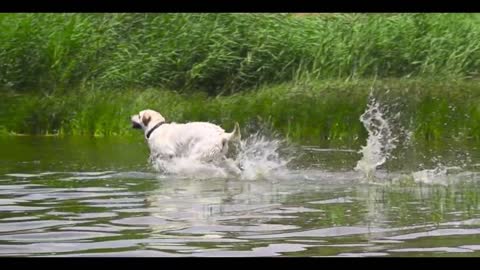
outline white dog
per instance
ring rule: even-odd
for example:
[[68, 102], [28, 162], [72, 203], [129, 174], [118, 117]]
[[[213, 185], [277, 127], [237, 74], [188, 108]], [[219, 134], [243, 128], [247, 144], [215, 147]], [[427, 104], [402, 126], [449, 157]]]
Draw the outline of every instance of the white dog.
[[235, 128], [231, 133], [227, 133], [220, 127], [214, 124], [206, 122], [174, 123], [166, 122], [164, 117], [156, 111], [147, 109], [139, 112], [139, 114], [131, 116], [132, 127], [143, 130], [151, 153], [151, 157], [167, 160], [177, 157], [187, 157], [205, 163], [213, 163], [217, 165], [224, 166], [235, 174], [240, 174], [240, 170], [227, 155], [230, 146], [234, 146], [240, 142], [241, 136], [238, 123], [235, 123]]

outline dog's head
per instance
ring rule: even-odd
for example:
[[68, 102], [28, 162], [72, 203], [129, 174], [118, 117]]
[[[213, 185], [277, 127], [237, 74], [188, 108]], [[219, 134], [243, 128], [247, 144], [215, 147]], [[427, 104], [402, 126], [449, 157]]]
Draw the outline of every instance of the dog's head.
[[143, 110], [138, 113], [138, 114], [131, 116], [132, 128], [146, 130], [146, 128], [150, 125], [154, 125], [160, 122], [164, 122], [165, 120], [163, 116], [159, 113], [153, 110], [147, 109], [148, 110]]

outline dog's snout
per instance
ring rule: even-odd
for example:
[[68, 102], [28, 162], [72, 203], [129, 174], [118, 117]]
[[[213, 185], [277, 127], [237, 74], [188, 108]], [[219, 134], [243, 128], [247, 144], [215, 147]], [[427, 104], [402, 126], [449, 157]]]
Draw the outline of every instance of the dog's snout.
[[142, 127], [139, 122], [136, 121], [136, 118], [138, 118], [138, 115], [132, 115], [130, 119], [130, 120], [132, 124], [132, 128], [137, 129], [142, 129]]

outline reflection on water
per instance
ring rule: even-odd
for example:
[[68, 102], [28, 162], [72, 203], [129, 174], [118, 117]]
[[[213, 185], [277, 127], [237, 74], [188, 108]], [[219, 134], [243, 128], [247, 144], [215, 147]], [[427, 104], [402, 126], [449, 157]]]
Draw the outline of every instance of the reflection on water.
[[[302, 159], [293, 161], [293, 169], [284, 171], [282, 177], [247, 180], [228, 178], [201, 178], [167, 176], [156, 173], [148, 166], [146, 146], [140, 141], [95, 139], [25, 138], [2, 139], [0, 145], [0, 256], [275, 256], [479, 256], [480, 227], [479, 194], [480, 174], [472, 168], [447, 171], [439, 176], [413, 173], [423, 171], [417, 167], [411, 170], [377, 171], [376, 181], [366, 183], [362, 181], [363, 175], [353, 169], [359, 157], [355, 149], [319, 149], [311, 146], [302, 149]], [[420, 176], [430, 181], [418, 181]]]

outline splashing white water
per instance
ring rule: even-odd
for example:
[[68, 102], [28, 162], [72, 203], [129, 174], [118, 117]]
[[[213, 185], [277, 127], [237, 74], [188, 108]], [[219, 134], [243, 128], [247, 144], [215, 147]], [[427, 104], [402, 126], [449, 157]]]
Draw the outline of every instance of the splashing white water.
[[385, 113], [379, 103], [370, 95], [368, 105], [366, 111], [361, 115], [360, 120], [362, 122], [368, 133], [367, 144], [358, 152], [362, 154], [362, 158], [356, 164], [355, 170], [361, 172], [369, 179], [374, 176], [376, 170], [380, 165], [384, 164], [391, 155], [392, 150], [396, 149], [396, 143], [397, 139], [393, 134], [391, 126], [385, 117], [384, 118]]
[[205, 178], [220, 178], [227, 177], [228, 173], [226, 169], [213, 164], [205, 163], [199, 161], [188, 157], [177, 157], [168, 160], [158, 159], [151, 159], [151, 163], [154, 169], [160, 172], [172, 175], [189, 178], [193, 177], [202, 179]]
[[444, 167], [440, 165], [434, 169], [427, 169], [415, 172], [412, 173], [413, 180], [417, 183], [423, 183], [427, 184], [438, 183], [443, 183], [446, 181], [447, 171], [448, 168]]
[[433, 169], [426, 169], [418, 171], [412, 173], [412, 177], [414, 182], [418, 183], [429, 184], [435, 184], [446, 185], [452, 181], [457, 181], [460, 179], [467, 180], [471, 177], [472, 173], [468, 171], [465, 171], [463, 167], [457, 166], [446, 166], [440, 163]]
[[279, 152], [282, 147], [282, 140], [269, 139], [259, 133], [256, 133], [241, 141], [235, 158], [230, 160], [230, 163], [238, 167], [241, 171], [240, 175], [236, 175], [228, 167], [217, 164], [200, 162], [189, 157], [181, 157], [165, 160], [151, 158], [151, 162], [155, 170], [178, 176], [200, 178], [220, 178], [236, 176], [241, 179], [250, 180], [270, 178], [286, 174], [286, 165], [291, 159], [282, 158]]
[[287, 170], [286, 165], [293, 158], [287, 159], [280, 156], [279, 150], [281, 149], [282, 141], [278, 140], [270, 140], [259, 133], [256, 133], [240, 143], [240, 151], [236, 159], [242, 171], [241, 178], [251, 180], [261, 178], [267, 178], [284, 174]]

